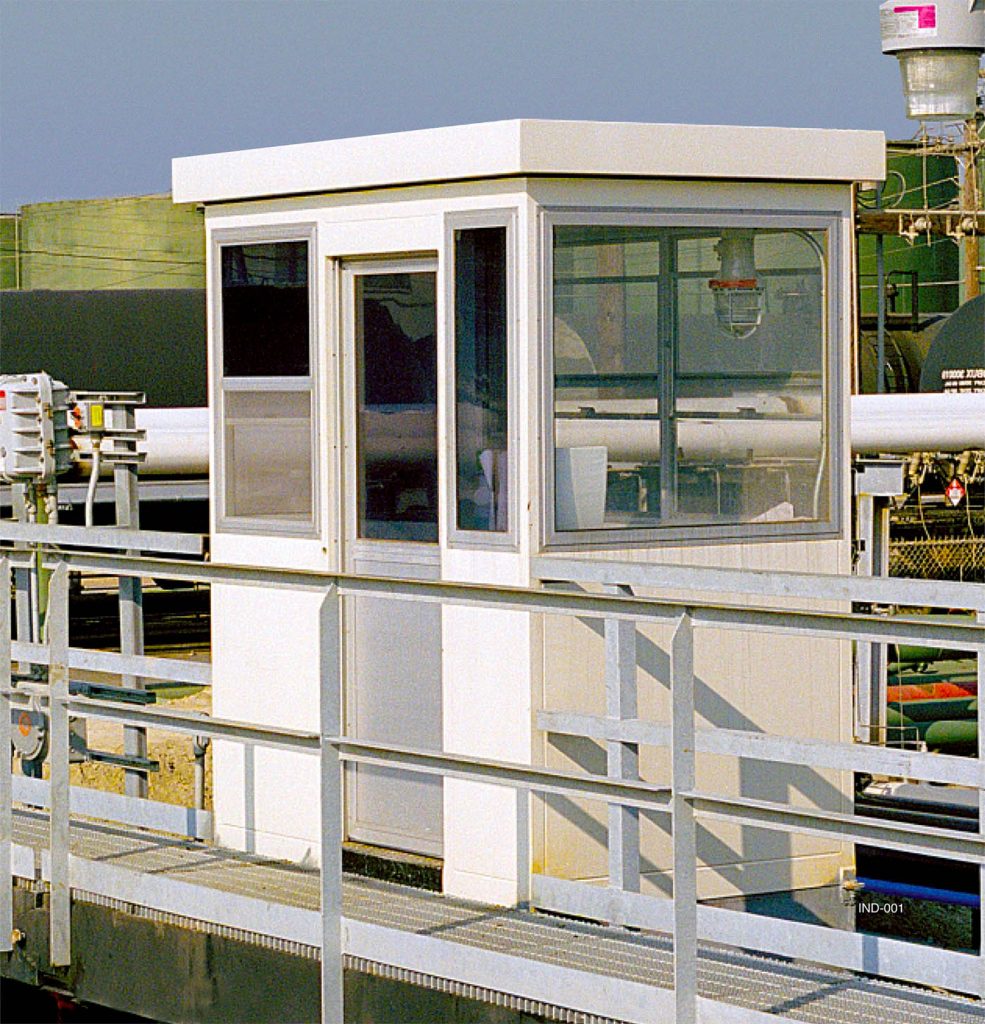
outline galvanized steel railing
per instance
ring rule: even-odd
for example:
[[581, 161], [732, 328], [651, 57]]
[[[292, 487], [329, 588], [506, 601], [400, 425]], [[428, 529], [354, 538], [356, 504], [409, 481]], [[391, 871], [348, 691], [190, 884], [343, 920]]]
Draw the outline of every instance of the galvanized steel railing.
[[[341, 864], [344, 763], [361, 763], [503, 785], [534, 793], [597, 799], [609, 804], [609, 889], [534, 876], [533, 900], [590, 916], [669, 931], [673, 934], [676, 1019], [682, 1024], [697, 1020], [697, 946], [699, 937], [985, 996], [985, 940], [976, 956], [702, 906], [697, 901], [696, 817], [856, 841], [976, 863], [985, 883], [985, 759], [956, 757], [867, 745], [794, 739], [738, 730], [695, 728], [694, 632], [711, 627], [873, 642], [919, 643], [976, 652], [980, 693], [985, 675], [985, 587], [967, 584], [633, 565], [550, 558], [535, 559], [534, 574], [545, 581], [607, 584], [609, 593], [487, 586], [242, 567], [54, 548], [59, 542], [79, 544], [53, 526], [33, 538], [0, 524], [0, 541], [41, 541], [52, 574], [46, 644], [12, 639], [8, 601], [0, 609], [0, 750], [9, 749], [11, 709], [25, 701], [26, 690], [12, 685], [11, 661], [26, 661], [49, 666], [45, 693], [50, 717], [50, 915], [52, 964], [70, 962], [69, 787], [69, 715], [106, 719], [319, 755], [321, 768], [322, 1017], [326, 1021], [342, 1020]], [[574, 615], [604, 620], [607, 655], [607, 713], [604, 717], [542, 711], [538, 729], [602, 740], [609, 751], [606, 777], [366, 741], [343, 735], [340, 600], [353, 596], [416, 600], [524, 612]], [[170, 659], [72, 649], [68, 643], [69, 570], [135, 579], [141, 577], [307, 590], [323, 594], [320, 616], [321, 721], [317, 732], [290, 731], [148, 707], [120, 706], [68, 694], [69, 671], [83, 666], [125, 675], [207, 683], [206, 668]], [[695, 767], [698, 752], [931, 781], [978, 789], [979, 832], [970, 834], [697, 790]], [[634, 707], [636, 623], [659, 622], [670, 627], [671, 722], [665, 724], [639, 719]], [[874, 615], [715, 604], [714, 593], [968, 608], [978, 613], [978, 623], [942, 623]], [[673, 845], [673, 900], [639, 895], [638, 813], [641, 808], [670, 816]], [[0, 763], [0, 947], [9, 950], [12, 921], [11, 879], [12, 787], [10, 759]], [[667, 784], [654, 785], [637, 778], [640, 745], [670, 747], [671, 771]], [[29, 569], [29, 552], [8, 550], [0, 561], [0, 595], [9, 593], [12, 568]], [[102, 530], [101, 546], [140, 549], [140, 535]], [[688, 592], [687, 601], [636, 597], [632, 585]], [[985, 714], [979, 702], [979, 737], [985, 735]]]

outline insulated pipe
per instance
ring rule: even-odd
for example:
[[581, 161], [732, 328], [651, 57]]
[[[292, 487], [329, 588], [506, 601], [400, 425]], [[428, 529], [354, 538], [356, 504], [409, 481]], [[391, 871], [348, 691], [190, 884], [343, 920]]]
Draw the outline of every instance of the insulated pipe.
[[[856, 453], [908, 453], [916, 451], [960, 451], [985, 448], [985, 394], [920, 393], [851, 396], [851, 448]], [[822, 437], [818, 419], [771, 419], [745, 415], [727, 418], [719, 410], [715, 419], [686, 418], [678, 422], [679, 443], [688, 459], [746, 456], [750, 450], [761, 456], [774, 457], [816, 455]], [[209, 412], [207, 408], [137, 409], [137, 427], [146, 431], [146, 440], [137, 445], [147, 456], [140, 475], [206, 475], [209, 470]], [[564, 417], [557, 422], [557, 442], [560, 447], [605, 446], [610, 460], [659, 460], [659, 420], [615, 416]], [[408, 460], [422, 455], [433, 442], [433, 411], [412, 409], [371, 415], [368, 432], [380, 451], [391, 450]], [[605, 409], [604, 399], [584, 403]]]
[[[176, 476], [209, 475], [209, 409], [202, 407], [136, 410], [136, 427], [146, 432], [146, 440], [138, 442], [137, 450], [147, 455], [139, 470], [141, 476]], [[79, 451], [88, 454], [92, 449], [89, 438], [79, 436], [73, 440]], [[112, 473], [112, 466], [104, 463], [99, 471], [104, 475]], [[105, 443], [112, 452], [112, 441]]]
[[985, 449], [985, 393], [948, 394], [944, 393], [922, 393], [916, 394], [856, 395], [851, 398], [851, 436], [852, 450], [857, 453], [908, 453], [916, 451], [960, 452], [969, 449]]

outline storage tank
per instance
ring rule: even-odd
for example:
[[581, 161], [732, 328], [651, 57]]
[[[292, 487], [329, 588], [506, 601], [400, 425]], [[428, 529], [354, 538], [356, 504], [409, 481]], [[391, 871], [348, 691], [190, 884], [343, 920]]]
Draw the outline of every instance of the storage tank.
[[980, 295], [963, 304], [942, 326], [931, 344], [920, 378], [920, 391], [941, 391], [953, 393], [985, 393], [985, 295]]

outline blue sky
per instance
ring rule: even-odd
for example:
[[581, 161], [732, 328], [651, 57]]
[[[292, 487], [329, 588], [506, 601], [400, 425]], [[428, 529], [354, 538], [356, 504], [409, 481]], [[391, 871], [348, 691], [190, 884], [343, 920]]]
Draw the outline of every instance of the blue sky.
[[905, 120], [896, 62], [880, 53], [877, 0], [276, 0], [0, 0], [0, 208], [9, 211], [26, 202], [155, 192], [170, 188], [170, 159], [175, 156], [513, 117], [783, 125], [882, 129], [893, 137], [908, 137], [914, 128]]

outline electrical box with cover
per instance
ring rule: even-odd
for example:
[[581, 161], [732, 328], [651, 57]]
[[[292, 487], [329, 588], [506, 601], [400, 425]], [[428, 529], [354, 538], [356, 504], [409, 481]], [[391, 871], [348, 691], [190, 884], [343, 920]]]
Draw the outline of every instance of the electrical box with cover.
[[69, 388], [43, 372], [33, 374], [0, 376], [0, 479], [10, 483], [44, 484], [52, 482], [72, 466], [72, 453], [67, 416], [69, 405]]

